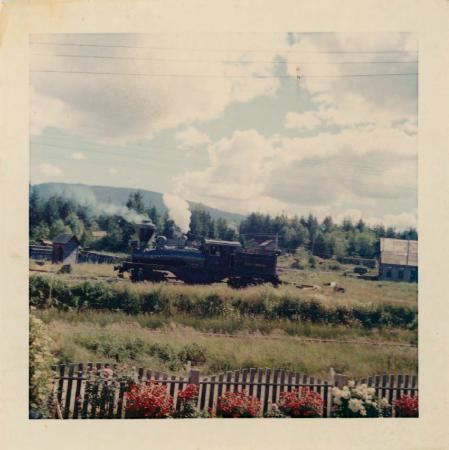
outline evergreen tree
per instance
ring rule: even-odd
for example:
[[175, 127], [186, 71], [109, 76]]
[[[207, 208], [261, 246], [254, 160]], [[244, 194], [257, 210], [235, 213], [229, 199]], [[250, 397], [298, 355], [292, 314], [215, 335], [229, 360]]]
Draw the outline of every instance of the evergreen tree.
[[145, 206], [143, 200], [143, 195], [141, 192], [137, 191], [135, 192], [130, 194], [128, 200], [126, 204], [127, 208], [135, 211], [140, 214], [144, 214], [145, 212]]

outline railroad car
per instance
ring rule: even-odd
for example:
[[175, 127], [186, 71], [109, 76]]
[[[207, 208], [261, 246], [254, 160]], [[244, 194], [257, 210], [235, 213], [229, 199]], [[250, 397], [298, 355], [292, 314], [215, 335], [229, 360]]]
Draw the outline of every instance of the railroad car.
[[[180, 236], [174, 245], [169, 245], [166, 236], [157, 236], [154, 240], [155, 226], [149, 219], [135, 225], [139, 240], [131, 242], [131, 252], [130, 259], [115, 267], [121, 277], [128, 272], [132, 281], [162, 281], [174, 278], [189, 284], [206, 284], [225, 281], [231, 286], [236, 288], [251, 285], [266, 283], [271, 283], [276, 286], [280, 283], [276, 270], [278, 253], [277, 249], [269, 248], [268, 242], [246, 249], [240, 242], [209, 239], [203, 239], [199, 246], [188, 245], [186, 236]], [[154, 242], [149, 246], [150, 241]]]

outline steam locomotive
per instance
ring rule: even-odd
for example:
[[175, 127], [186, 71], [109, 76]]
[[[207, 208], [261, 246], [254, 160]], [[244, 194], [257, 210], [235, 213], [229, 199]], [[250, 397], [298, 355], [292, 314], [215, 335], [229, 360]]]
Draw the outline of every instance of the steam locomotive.
[[119, 277], [124, 277], [124, 273], [129, 272], [131, 281], [142, 281], [146, 280], [156, 282], [168, 280], [173, 277], [188, 284], [208, 284], [216, 282], [226, 281], [230, 286], [236, 288], [265, 283], [271, 283], [276, 287], [280, 282], [276, 270], [278, 251], [269, 244], [273, 241], [267, 241], [251, 248], [245, 248], [240, 242], [206, 239], [196, 246], [188, 246], [186, 236], [180, 236], [175, 245], [169, 245], [166, 236], [157, 236], [151, 248], [147, 245], [155, 235], [155, 225], [149, 220], [145, 220], [135, 226], [139, 240], [131, 243], [131, 256], [129, 261], [124, 261], [119, 265], [115, 267]]

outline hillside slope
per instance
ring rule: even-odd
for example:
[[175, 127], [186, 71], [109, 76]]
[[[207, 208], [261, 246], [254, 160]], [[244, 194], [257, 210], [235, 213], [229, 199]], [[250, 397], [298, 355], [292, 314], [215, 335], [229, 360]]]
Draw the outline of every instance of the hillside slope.
[[[34, 186], [41, 198], [45, 200], [54, 195], [60, 195], [64, 197], [73, 199], [81, 203], [91, 203], [96, 202], [120, 206], [125, 205], [131, 193], [138, 191], [142, 193], [145, 205], [154, 205], [159, 211], [163, 212], [168, 211], [163, 201], [161, 193], [142, 189], [138, 189], [106, 186], [94, 186], [81, 184], [59, 183], [43, 183]], [[196, 207], [200, 207], [210, 213], [211, 217], [215, 219], [219, 217], [225, 219], [230, 223], [234, 223], [238, 224], [243, 219], [242, 215], [221, 210], [204, 205], [188, 201], [191, 210]]]

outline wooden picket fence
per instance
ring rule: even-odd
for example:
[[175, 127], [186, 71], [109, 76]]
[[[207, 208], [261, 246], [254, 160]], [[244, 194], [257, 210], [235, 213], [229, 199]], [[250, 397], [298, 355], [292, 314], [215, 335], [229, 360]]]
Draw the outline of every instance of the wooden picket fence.
[[[215, 407], [220, 396], [226, 391], [237, 392], [244, 390], [261, 401], [263, 412], [267, 411], [270, 404], [278, 402], [281, 392], [303, 387], [307, 387], [320, 395], [324, 402], [323, 417], [330, 417], [332, 404], [331, 391], [333, 386], [342, 387], [348, 383], [348, 377], [334, 373], [331, 369], [331, 380], [324, 380], [307, 375], [278, 369], [262, 368], [241, 369], [203, 378], [198, 370], [190, 370], [185, 377], [156, 372], [149, 369], [139, 368], [137, 372], [138, 381], [143, 382], [152, 380], [166, 386], [176, 405], [178, 404], [178, 394], [189, 384], [196, 384], [199, 388], [198, 409], [204, 411]], [[55, 369], [54, 392], [61, 418], [68, 419], [90, 418], [95, 419], [125, 418], [126, 400], [125, 383], [121, 382], [112, 390], [106, 388], [112, 385], [113, 381], [104, 381], [103, 391], [97, 393], [97, 401], [92, 403], [86, 394], [91, 382], [87, 374], [94, 369], [101, 370], [106, 368], [115, 369], [116, 365], [87, 363], [87, 365], [79, 364], [61, 365]], [[390, 403], [404, 395], [418, 395], [417, 377], [413, 375], [381, 375], [355, 381], [357, 385], [364, 383], [375, 388], [377, 395], [387, 398]]]

